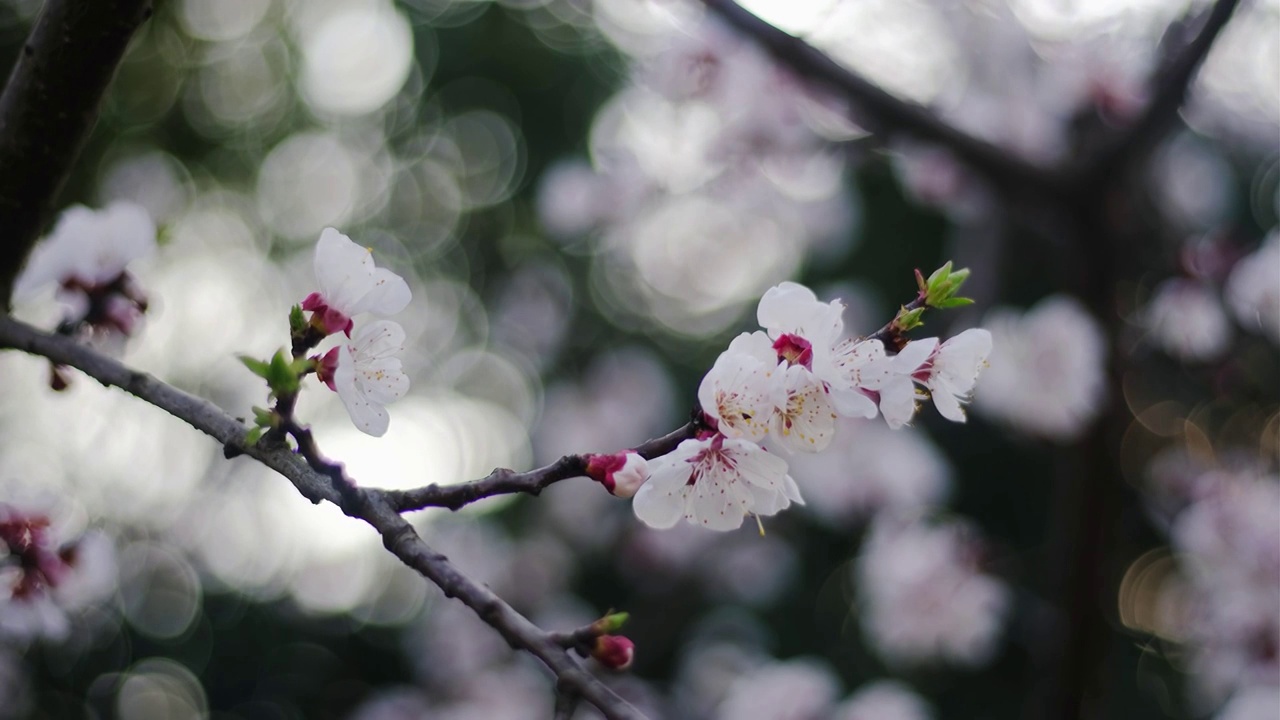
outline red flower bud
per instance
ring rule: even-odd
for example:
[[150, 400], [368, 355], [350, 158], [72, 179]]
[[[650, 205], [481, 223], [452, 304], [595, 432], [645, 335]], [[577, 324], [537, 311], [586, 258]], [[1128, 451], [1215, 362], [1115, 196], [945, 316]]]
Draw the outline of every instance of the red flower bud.
[[624, 636], [606, 635], [600, 635], [595, 641], [591, 654], [601, 665], [613, 670], [624, 670], [631, 666], [634, 656], [634, 643]]

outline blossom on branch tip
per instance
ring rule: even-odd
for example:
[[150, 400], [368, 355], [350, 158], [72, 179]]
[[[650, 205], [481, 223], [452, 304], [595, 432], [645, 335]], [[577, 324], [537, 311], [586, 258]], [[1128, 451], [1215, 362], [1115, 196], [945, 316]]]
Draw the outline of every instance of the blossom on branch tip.
[[331, 364], [332, 350], [317, 363], [318, 371], [329, 386], [336, 391], [357, 428], [370, 435], [381, 436], [387, 431], [390, 419], [384, 406], [406, 395], [409, 388], [409, 379], [402, 369], [401, 360], [394, 356], [404, 348], [405, 332], [398, 323], [382, 320], [370, 323], [360, 328], [351, 339], [345, 341], [337, 347], [336, 363], [331, 371], [324, 369]]
[[716, 435], [710, 438], [685, 440], [670, 454], [649, 461], [650, 479], [639, 489], [633, 501], [633, 509], [638, 518], [647, 525], [661, 529], [673, 527], [682, 517], [692, 524], [716, 530], [731, 530], [739, 527], [747, 514], [766, 516], [775, 514], [793, 502], [802, 503], [798, 488], [787, 472], [787, 465], [784, 460], [749, 441]]
[[632, 498], [648, 477], [647, 462], [638, 454], [631, 451], [612, 454], [590, 454], [585, 456], [587, 476], [600, 483], [613, 495], [624, 498]]
[[411, 292], [404, 279], [387, 269], [375, 267], [370, 250], [358, 245], [334, 228], [326, 228], [322, 233], [316, 247], [314, 270], [319, 290], [308, 295], [301, 304], [303, 310], [312, 311], [312, 322], [328, 334], [343, 332], [349, 336], [353, 327], [352, 317], [367, 312], [381, 316], [393, 315], [404, 309], [411, 299]]
[[969, 399], [992, 348], [991, 332], [981, 329], [969, 329], [938, 345], [936, 339], [915, 341], [910, 345], [934, 346], [926, 361], [913, 372], [913, 378], [928, 389], [939, 412], [944, 418], [957, 422], [965, 422], [966, 418], [962, 404]]

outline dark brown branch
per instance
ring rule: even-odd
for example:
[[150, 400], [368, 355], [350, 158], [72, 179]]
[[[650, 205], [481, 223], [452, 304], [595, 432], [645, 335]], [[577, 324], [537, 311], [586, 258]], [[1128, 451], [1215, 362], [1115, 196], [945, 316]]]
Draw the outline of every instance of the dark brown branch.
[[[173, 387], [63, 336], [44, 332], [5, 315], [0, 318], [0, 348], [10, 348], [41, 356], [58, 364], [77, 368], [105, 385], [118, 387], [165, 411], [217, 440], [236, 454], [247, 454], [291, 481], [302, 495], [315, 502], [330, 501], [348, 515], [365, 521], [381, 534], [385, 546], [403, 562], [442, 589], [447, 596], [460, 600], [500, 634], [512, 647], [526, 650], [546, 664], [557, 678], [557, 687], [570, 688], [612, 720], [628, 720], [644, 716], [588, 672], [550, 634], [538, 628], [485, 587], [464, 576], [441, 554], [430, 547], [379, 491], [361, 489], [347, 479], [345, 488], [336, 483], [330, 469], [317, 470], [305, 459], [282, 443], [263, 442], [249, 447], [243, 443], [248, 428], [214, 404]], [[324, 462], [317, 452], [311, 462]]]
[[[568, 455], [544, 467], [519, 474], [507, 469], [496, 469], [487, 477], [463, 484], [440, 486], [435, 484], [415, 489], [382, 491], [388, 503], [401, 513], [431, 507], [440, 507], [455, 510], [483, 498], [504, 494], [523, 493], [536, 496], [545, 488], [559, 481], [585, 475], [586, 461], [582, 455]], [[664, 436], [647, 441], [634, 449], [640, 456], [650, 459], [669, 453], [681, 442], [694, 436], [701, 427], [699, 423], [693, 421]]]
[[858, 121], [869, 130], [886, 136], [901, 133], [944, 147], [999, 189], [1018, 192], [1051, 191], [1057, 186], [1057, 174], [1020, 158], [1009, 151], [969, 135], [942, 120], [927, 108], [894, 96], [870, 81], [836, 62], [823, 52], [761, 19], [730, 0], [702, 0], [706, 7], [734, 28], [754, 39], [782, 65], [800, 77], [830, 88], [849, 100], [858, 113]]
[[93, 128], [109, 84], [136, 29], [152, 14], [152, 0], [47, 0], [19, 56], [0, 99], [0, 225], [5, 228], [5, 249], [0, 255], [0, 302], [7, 309], [15, 278], [39, 236], [58, 195]]
[[1218, 0], [1206, 13], [1199, 33], [1182, 47], [1172, 51], [1152, 78], [1150, 98], [1147, 107], [1132, 123], [1117, 133], [1080, 168], [1070, 171], [1075, 186], [1095, 186], [1154, 146], [1170, 128], [1184, 102], [1195, 74], [1239, 5], [1239, 0]]

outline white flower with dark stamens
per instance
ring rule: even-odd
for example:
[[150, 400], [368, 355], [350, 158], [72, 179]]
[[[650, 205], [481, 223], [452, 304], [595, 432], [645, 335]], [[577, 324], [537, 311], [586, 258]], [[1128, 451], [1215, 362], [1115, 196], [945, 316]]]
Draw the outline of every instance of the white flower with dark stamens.
[[393, 315], [404, 309], [411, 299], [411, 291], [403, 278], [384, 268], [375, 267], [370, 250], [356, 244], [334, 228], [325, 228], [317, 244], [314, 263], [318, 292], [311, 293], [302, 303], [302, 308], [312, 312], [327, 333], [345, 332], [350, 336], [353, 316], [366, 312], [381, 316]]
[[757, 441], [763, 439], [768, 431], [773, 405], [770, 401], [770, 378], [774, 370], [775, 360], [767, 337], [758, 333], [740, 335], [716, 361], [699, 386], [698, 399], [703, 411], [716, 422], [719, 432], [728, 438], [745, 438]]
[[682, 518], [694, 525], [722, 531], [738, 528], [746, 515], [770, 516], [787, 507], [793, 502], [802, 503], [798, 488], [787, 472], [786, 462], [749, 441], [716, 436], [704, 440], [692, 439], [683, 441], [671, 454], [649, 461], [650, 478], [638, 491], [633, 501], [633, 511], [642, 522], [654, 528], [671, 528]]
[[337, 347], [336, 367], [333, 367], [331, 377], [324, 377], [323, 367], [334, 359], [332, 350], [321, 363], [322, 377], [338, 394], [356, 427], [367, 434], [378, 436], [385, 434], [390, 419], [384, 406], [406, 395], [409, 388], [409, 378], [403, 373], [400, 359], [395, 357], [403, 348], [406, 332], [395, 322], [383, 320], [365, 325], [356, 332], [353, 338]]
[[[971, 329], [954, 336], [932, 350], [926, 361], [912, 374], [915, 380], [929, 389], [935, 405], [942, 416], [955, 422], [965, 422], [966, 418], [962, 403], [968, 401], [992, 347], [991, 333], [982, 329]], [[937, 343], [936, 339], [924, 339], [910, 344], [927, 346]]]
[[775, 409], [769, 420], [769, 430], [784, 448], [792, 452], [818, 452], [826, 448], [834, 435], [836, 414], [823, 383], [802, 366], [795, 365], [789, 366], [782, 365], [777, 368], [771, 379], [771, 396]]

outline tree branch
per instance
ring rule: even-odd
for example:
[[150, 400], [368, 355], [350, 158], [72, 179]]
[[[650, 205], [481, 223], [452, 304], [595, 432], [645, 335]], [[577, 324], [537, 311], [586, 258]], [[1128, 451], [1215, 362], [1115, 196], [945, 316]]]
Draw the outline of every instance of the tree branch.
[[5, 228], [5, 249], [0, 255], [0, 304], [7, 310], [14, 281], [41, 232], [56, 199], [97, 120], [102, 99], [135, 31], [152, 13], [152, 0], [47, 0], [15, 64], [0, 99], [0, 203], [0, 226]]
[[247, 454], [291, 481], [302, 495], [317, 503], [326, 500], [340, 507], [345, 514], [365, 521], [381, 534], [385, 547], [404, 563], [438, 586], [447, 596], [461, 600], [515, 648], [526, 650], [544, 662], [556, 676], [558, 688], [569, 688], [596, 707], [610, 720], [628, 720], [644, 716], [583, 668], [550, 634], [535, 626], [488, 589], [468, 579], [441, 554], [429, 546], [395, 508], [384, 491], [360, 488], [351, 483], [344, 490], [330, 474], [317, 470], [282, 443], [260, 443], [247, 448], [243, 442], [247, 429], [243, 424], [207, 400], [192, 395], [79, 344], [68, 337], [47, 333], [7, 316], [0, 318], [0, 348], [10, 348], [45, 357], [57, 364], [75, 367], [105, 385], [118, 387], [167, 412], [219, 441], [233, 454]]
[[[416, 489], [382, 491], [389, 504], [401, 513], [432, 507], [442, 507], [454, 510], [481, 499], [502, 494], [523, 493], [536, 496], [545, 488], [559, 481], [585, 475], [586, 459], [580, 455], [567, 455], [545, 467], [518, 474], [507, 469], [496, 469], [486, 477], [472, 482], [443, 486], [434, 484]], [[664, 436], [650, 440], [633, 449], [647, 460], [670, 453], [682, 441], [693, 437], [702, 426], [698, 421], [692, 421]]]
[[839, 64], [827, 55], [804, 41], [781, 30], [741, 7], [733, 0], [702, 0], [705, 6], [731, 26], [754, 39], [779, 63], [799, 76], [828, 87], [848, 99], [859, 111], [859, 122], [875, 132], [886, 135], [904, 133], [945, 148], [1000, 189], [1019, 192], [1032, 191], [1050, 192], [1059, 185], [1055, 172], [1022, 159], [1007, 150], [969, 135], [942, 120], [927, 108], [894, 96], [860, 75]]
[[1195, 74], [1239, 5], [1239, 0], [1218, 0], [1206, 13], [1199, 33], [1181, 48], [1171, 51], [1167, 60], [1153, 76], [1150, 101], [1145, 109], [1132, 123], [1115, 134], [1100, 150], [1085, 161], [1083, 166], [1069, 171], [1072, 185], [1081, 187], [1096, 186], [1099, 180], [1104, 179], [1156, 144], [1169, 128], [1184, 102]]

